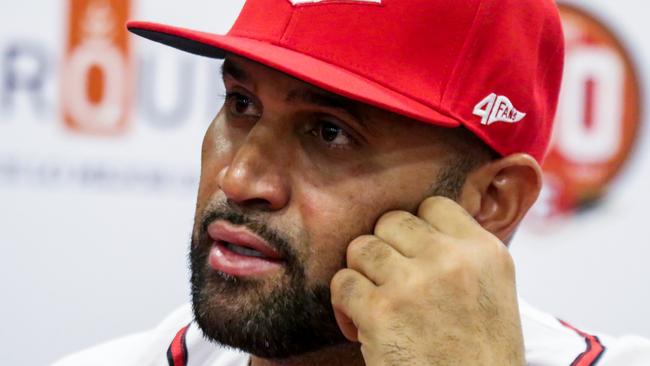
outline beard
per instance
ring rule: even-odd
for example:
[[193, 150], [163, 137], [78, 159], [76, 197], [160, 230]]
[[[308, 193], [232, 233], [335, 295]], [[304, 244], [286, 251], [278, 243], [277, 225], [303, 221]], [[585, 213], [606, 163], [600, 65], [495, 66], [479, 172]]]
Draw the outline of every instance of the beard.
[[[339, 330], [331, 304], [329, 284], [308, 286], [304, 267], [295, 250], [297, 243], [292, 243], [282, 234], [270, 228], [263, 222], [225, 203], [222, 203], [205, 213], [201, 220], [200, 231], [193, 234], [190, 251], [191, 289], [194, 316], [205, 337], [222, 345], [238, 349], [259, 357], [273, 359], [284, 359], [348, 342]], [[236, 225], [244, 226], [264, 239], [282, 255], [285, 270], [280, 280], [274, 281], [240, 278], [213, 270], [208, 264], [208, 257], [213, 243], [207, 234], [207, 225], [216, 220], [223, 220]]]

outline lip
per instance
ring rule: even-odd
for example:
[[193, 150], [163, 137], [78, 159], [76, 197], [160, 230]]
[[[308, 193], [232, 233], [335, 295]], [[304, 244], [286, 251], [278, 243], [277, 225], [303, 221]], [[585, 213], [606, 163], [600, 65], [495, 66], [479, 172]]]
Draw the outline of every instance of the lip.
[[[282, 268], [284, 263], [279, 252], [273, 248], [270, 244], [244, 227], [236, 226], [224, 221], [216, 221], [208, 226], [207, 231], [209, 236], [213, 241], [212, 247], [209, 254], [208, 262], [212, 269], [228, 274], [239, 277], [259, 277]], [[262, 258], [242, 255], [231, 250], [226, 247], [225, 242], [255, 250], [265, 256]]]
[[236, 226], [224, 221], [216, 221], [209, 225], [207, 229], [207, 233], [212, 240], [216, 242], [227, 242], [236, 245], [249, 248], [259, 252], [269, 259], [278, 261], [282, 259], [280, 253], [267, 242], [258, 236], [252, 233], [247, 229], [240, 226]]

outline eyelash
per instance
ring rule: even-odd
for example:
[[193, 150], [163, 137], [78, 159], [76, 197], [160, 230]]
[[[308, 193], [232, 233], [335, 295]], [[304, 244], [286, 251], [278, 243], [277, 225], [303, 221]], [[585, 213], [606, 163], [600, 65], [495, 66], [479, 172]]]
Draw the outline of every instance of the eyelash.
[[[357, 139], [343, 127], [338, 123], [333, 122], [329, 120], [321, 118], [317, 118], [315, 121], [316, 123], [309, 129], [308, 133], [319, 139], [328, 149], [335, 150], [344, 150], [349, 149], [349, 145], [358, 145]], [[340, 144], [329, 142], [324, 140], [321, 134], [323, 128], [325, 124], [330, 124], [334, 126], [339, 129], [341, 134], [349, 140], [349, 144]]]
[[239, 96], [247, 98], [246, 96], [238, 92], [223, 92], [225, 93], [221, 93], [220, 96], [222, 99], [227, 101], [228, 100], [233, 98], [234, 97], [239, 97]]
[[240, 98], [245, 99], [254, 106], [254, 99], [250, 97], [243, 93], [235, 91], [229, 91], [231, 92], [226, 92], [220, 96], [223, 98], [225, 105], [229, 106], [235, 99]]

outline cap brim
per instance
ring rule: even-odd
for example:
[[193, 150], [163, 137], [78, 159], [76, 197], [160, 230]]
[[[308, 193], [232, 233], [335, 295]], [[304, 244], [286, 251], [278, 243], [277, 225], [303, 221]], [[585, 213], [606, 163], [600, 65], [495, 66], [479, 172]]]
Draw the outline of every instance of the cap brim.
[[212, 58], [222, 59], [229, 53], [241, 56], [260, 63], [333, 93], [418, 120], [424, 122], [446, 127], [457, 127], [461, 125], [459, 121], [413, 99], [388, 88], [376, 82], [360, 76], [346, 69], [298, 52], [266, 42], [248, 38], [224, 35], [218, 35], [150, 22], [131, 21], [126, 24], [129, 31], [145, 38], [191, 53]]

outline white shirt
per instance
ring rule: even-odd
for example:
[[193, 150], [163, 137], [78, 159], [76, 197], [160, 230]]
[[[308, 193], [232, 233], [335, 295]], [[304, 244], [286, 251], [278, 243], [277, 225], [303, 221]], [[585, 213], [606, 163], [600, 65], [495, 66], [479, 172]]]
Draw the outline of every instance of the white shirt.
[[[169, 316], [156, 328], [146, 332], [121, 338], [69, 356], [54, 364], [54, 366], [205, 366], [248, 366], [249, 355], [206, 341], [193, 319], [191, 308], [189, 304], [177, 310]], [[650, 366], [650, 341], [639, 337], [629, 337], [615, 338], [602, 335], [595, 335], [578, 330], [547, 314], [541, 312], [520, 300], [520, 307], [527, 363], [530, 366]]]

